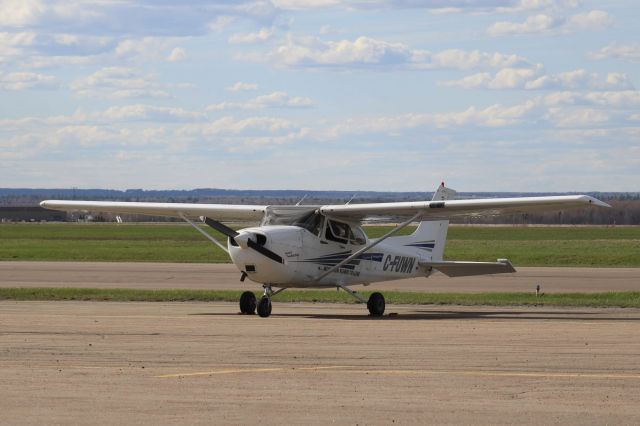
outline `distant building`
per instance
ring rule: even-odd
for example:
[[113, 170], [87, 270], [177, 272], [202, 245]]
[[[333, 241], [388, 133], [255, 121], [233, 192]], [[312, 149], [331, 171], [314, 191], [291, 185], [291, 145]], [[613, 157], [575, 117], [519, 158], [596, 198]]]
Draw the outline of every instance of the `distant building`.
[[67, 221], [67, 213], [65, 212], [50, 210], [39, 207], [32, 206], [30, 207], [16, 207], [13, 206], [9, 207], [0, 207], [0, 221], [5, 222], [36, 221]]

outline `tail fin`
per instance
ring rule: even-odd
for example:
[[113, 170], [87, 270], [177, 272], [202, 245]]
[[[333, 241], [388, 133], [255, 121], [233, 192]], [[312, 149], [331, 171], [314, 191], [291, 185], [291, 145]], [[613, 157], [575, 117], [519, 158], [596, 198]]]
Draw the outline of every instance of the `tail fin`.
[[[444, 249], [447, 236], [449, 220], [420, 221], [418, 228], [411, 235], [394, 237], [389, 238], [390, 242], [404, 247], [416, 249], [423, 260], [435, 262], [443, 260]], [[433, 196], [432, 201], [442, 201], [454, 198], [456, 194], [455, 190], [446, 187], [443, 181], [436, 191]]]
[[443, 256], [447, 234], [449, 221], [447, 220], [439, 220], [437, 221], [424, 221], [420, 222], [418, 228], [411, 235], [394, 237], [388, 238], [394, 244], [403, 246], [410, 248], [417, 249], [421, 258], [425, 260], [438, 261], [443, 260]]
[[432, 198], [432, 201], [442, 201], [451, 199], [455, 198], [455, 196], [457, 192], [455, 190], [445, 187], [445, 183], [443, 181], [441, 184], [435, 192]]

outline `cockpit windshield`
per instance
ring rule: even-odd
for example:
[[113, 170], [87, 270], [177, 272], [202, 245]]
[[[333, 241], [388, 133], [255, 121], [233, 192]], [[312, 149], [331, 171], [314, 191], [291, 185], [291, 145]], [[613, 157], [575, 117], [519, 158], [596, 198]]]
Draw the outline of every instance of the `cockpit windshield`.
[[282, 225], [297, 226], [307, 230], [315, 235], [319, 235], [322, 227], [322, 216], [318, 213], [316, 208], [303, 209], [297, 208], [288, 208], [285, 206], [280, 207], [268, 207], [264, 217], [261, 223], [262, 226], [271, 225]]

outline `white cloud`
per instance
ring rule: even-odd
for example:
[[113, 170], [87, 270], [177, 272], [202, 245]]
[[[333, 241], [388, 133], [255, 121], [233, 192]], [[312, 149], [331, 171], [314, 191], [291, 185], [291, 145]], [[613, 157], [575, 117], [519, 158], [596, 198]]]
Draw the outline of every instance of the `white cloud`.
[[492, 68], [515, 67], [528, 67], [533, 66], [524, 58], [514, 54], [508, 54], [484, 52], [478, 50], [466, 51], [458, 49], [449, 49], [428, 55], [425, 62], [422, 66], [435, 69], [447, 69], [447, 68], [464, 70], [476, 68]]
[[36, 33], [30, 32], [20, 32], [16, 33], [4, 32], [0, 32], [0, 49], [5, 48], [17, 46], [26, 46], [34, 44], [36, 37]]
[[219, 16], [212, 20], [208, 25], [209, 30], [216, 33], [221, 33], [230, 25], [237, 19], [232, 16], [226, 16], [222, 15], [224, 16]]
[[548, 112], [548, 119], [553, 122], [555, 126], [563, 128], [568, 127], [586, 127], [600, 125], [610, 121], [610, 115], [605, 111], [588, 108], [565, 109], [555, 108], [551, 108]]
[[110, 121], [116, 121], [120, 122], [129, 120], [160, 121], [164, 122], [171, 121], [197, 121], [205, 118], [205, 114], [186, 110], [179, 108], [162, 107], [140, 104], [134, 104], [136, 105], [118, 106], [110, 107], [101, 114], [99, 118], [104, 118]]
[[286, 44], [280, 46], [270, 54], [272, 60], [280, 65], [289, 66], [325, 66], [329, 67], [336, 66], [383, 65], [405, 64], [415, 62], [416, 58], [420, 55], [419, 51], [409, 49], [406, 45], [399, 43], [390, 43], [365, 37], [360, 37], [353, 41], [347, 40], [325, 42], [315, 38], [307, 38], [295, 39], [289, 35]]
[[496, 22], [487, 29], [487, 34], [494, 37], [511, 35], [534, 34], [546, 34], [567, 33], [581, 30], [590, 31], [601, 30], [610, 26], [614, 21], [607, 12], [598, 10], [593, 10], [588, 12], [574, 15], [567, 18], [559, 17], [543, 13], [530, 16], [523, 22], [516, 22], [504, 21]]
[[613, 19], [607, 12], [599, 10], [593, 10], [586, 13], [578, 14], [570, 17], [566, 23], [566, 27], [568, 31], [577, 30], [587, 30], [589, 31], [605, 29], [613, 24]]
[[239, 81], [237, 82], [231, 86], [227, 87], [227, 90], [235, 92], [242, 91], [250, 91], [257, 90], [259, 89], [259, 85], [254, 83], [250, 83], [242, 82]]
[[544, 9], [559, 10], [575, 8], [579, 5], [580, 0], [477, 0], [449, 1], [429, 0], [423, 1], [401, 0], [285, 0], [272, 0], [273, 4], [280, 9], [298, 11], [310, 9], [331, 8], [337, 8], [349, 10], [381, 10], [404, 9], [425, 9], [437, 14], [470, 12], [477, 13], [511, 13]]
[[48, 33], [58, 32], [61, 28], [76, 34], [100, 34], [121, 37], [168, 36], [182, 36], [203, 35], [210, 31], [221, 30], [236, 18], [243, 18], [264, 23], [274, 20], [278, 12], [268, 1], [249, 1], [242, 3], [229, 1], [208, 3], [199, 1], [186, 1], [168, 0], [161, 3], [145, 1], [49, 0], [0, 0], [0, 27], [12, 27], [41, 29]]
[[167, 61], [172, 62], [176, 62], [184, 60], [187, 57], [185, 49], [177, 47], [173, 48], [167, 58]]
[[40, 74], [32, 72], [12, 72], [14, 73], [2, 74], [0, 72], [0, 90], [20, 91], [30, 89], [52, 89], [58, 87], [57, 79], [53, 76]]
[[245, 102], [225, 102], [211, 105], [206, 109], [213, 111], [231, 109], [254, 109], [277, 108], [305, 108], [313, 105], [312, 99], [301, 97], [292, 97], [287, 92], [279, 91], [270, 94], [259, 96]]
[[23, 47], [34, 45], [36, 38], [36, 34], [32, 32], [22, 32], [16, 33], [0, 32], [0, 64], [9, 61], [12, 57], [14, 58], [23, 55]]
[[504, 68], [493, 75], [489, 73], [480, 73], [468, 76], [461, 79], [442, 82], [441, 85], [447, 86], [458, 87], [469, 89], [476, 88], [499, 89], [509, 89], [524, 88], [527, 82], [535, 78], [540, 74], [540, 70], [536, 68]]
[[268, 58], [277, 65], [286, 67], [347, 68], [387, 67], [391, 68], [430, 69], [469, 69], [476, 68], [525, 67], [531, 66], [526, 59], [514, 54], [508, 54], [484, 52], [478, 50], [468, 51], [457, 49], [449, 49], [434, 53], [425, 50], [413, 49], [402, 43], [391, 43], [362, 36], [354, 40], [326, 41], [311, 37], [297, 38], [289, 35], [286, 42], [269, 53]]
[[78, 79], [72, 83], [71, 87], [79, 96], [101, 98], [119, 99], [120, 98], [143, 98], [147, 97], [156, 98], [162, 98], [170, 96], [160, 85], [156, 83], [154, 77], [149, 75], [143, 75], [131, 68], [121, 67], [106, 67], [84, 78]]
[[0, 3], [0, 27], [23, 27], [36, 21], [42, 14], [45, 10], [44, 4], [38, 0], [2, 0]]
[[518, 69], [510, 68], [504, 68], [493, 75], [489, 73], [480, 73], [468, 76], [458, 80], [445, 81], [439, 84], [446, 86], [459, 87], [470, 89], [475, 88], [494, 89], [555, 90], [626, 90], [633, 89], [633, 85], [628, 75], [621, 73], [610, 73], [603, 75], [596, 73], [589, 73], [583, 69], [550, 75], [543, 73], [542, 67], [529, 69], [523, 68]]
[[552, 93], [544, 97], [544, 104], [549, 106], [566, 105], [592, 105], [601, 107], [609, 110], [618, 109], [637, 108], [640, 104], [640, 91], [636, 90], [628, 90], [624, 91], [608, 91], [586, 92], [576, 92], [568, 91]]
[[589, 73], [583, 69], [576, 70], [552, 75], [546, 75], [532, 81], [526, 82], [525, 89], [545, 89], [598, 90], [624, 90], [633, 89], [633, 84], [627, 75], [623, 73], [608, 73], [604, 76], [597, 73]]
[[487, 33], [491, 36], [503, 36], [515, 34], [521, 34], [542, 33], [558, 26], [559, 24], [558, 20], [549, 15], [539, 14], [527, 18], [525, 22], [520, 23], [505, 21], [497, 22], [487, 29]]
[[625, 92], [588, 92], [584, 93], [568, 92], [555, 93], [542, 97], [538, 96], [514, 105], [495, 104], [485, 107], [471, 106], [464, 110], [440, 113], [415, 113], [396, 115], [350, 118], [328, 127], [322, 135], [322, 139], [338, 139], [355, 135], [391, 135], [401, 139], [406, 138], [408, 132], [413, 130], [415, 134], [423, 134], [425, 127], [431, 136], [436, 138], [439, 132], [465, 132], [475, 128], [496, 129], [516, 129], [527, 134], [535, 129], [536, 134], [545, 129], [570, 128], [588, 130], [618, 124], [622, 125], [636, 114], [637, 107], [640, 103], [640, 91], [627, 91]]
[[[332, 7], [337, 6], [347, 6], [346, 2], [342, 0], [272, 0], [272, 3], [277, 7], [282, 9], [293, 10], [300, 10], [318, 8]], [[355, 4], [359, 3], [355, 1], [351, 3]]]
[[237, 33], [230, 36], [228, 41], [232, 44], [244, 44], [264, 42], [268, 40], [273, 36], [274, 32], [273, 28], [261, 28], [258, 32], [248, 33]]
[[208, 123], [185, 125], [176, 130], [176, 136], [180, 138], [194, 138], [198, 140], [213, 141], [224, 146], [229, 150], [233, 151], [247, 147], [270, 147], [280, 144], [294, 142], [304, 138], [310, 133], [308, 129], [286, 119], [270, 117], [252, 117], [241, 119], [236, 119], [230, 116], [226, 116]]
[[120, 41], [117, 45], [114, 52], [115, 56], [120, 59], [136, 59], [141, 60], [162, 58], [168, 47], [169, 42], [166, 38], [148, 37], [144, 37], [139, 39], [125, 39]]
[[611, 58], [625, 60], [633, 62], [640, 62], [640, 43], [621, 44], [615, 43], [606, 46], [597, 51], [589, 53], [588, 58], [595, 60], [599, 60]]
[[387, 134], [393, 134], [407, 130], [423, 127], [428, 127], [434, 129], [442, 129], [459, 130], [463, 128], [485, 127], [490, 128], [497, 128], [517, 125], [528, 120], [534, 120], [541, 115], [541, 104], [539, 99], [534, 99], [512, 106], [506, 106], [498, 104], [492, 105], [485, 108], [479, 108], [472, 106], [463, 111], [440, 113], [416, 113], [388, 116], [367, 117], [358, 119], [348, 119], [328, 129], [324, 137], [337, 138], [347, 135], [356, 134], [370, 134], [374, 133]]

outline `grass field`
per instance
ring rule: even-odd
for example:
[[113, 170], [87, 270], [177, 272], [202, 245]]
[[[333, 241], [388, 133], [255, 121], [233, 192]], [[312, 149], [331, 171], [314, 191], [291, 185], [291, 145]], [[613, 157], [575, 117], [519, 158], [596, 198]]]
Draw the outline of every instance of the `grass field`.
[[[1, 224], [0, 229], [0, 260], [93, 261], [186, 262], [223, 263], [229, 261], [228, 256], [187, 225], [175, 224]], [[500, 258], [509, 258], [516, 266], [578, 266], [601, 267], [640, 267], [640, 227], [622, 227], [614, 228], [590, 227], [450, 227], [445, 254], [446, 259], [490, 261]], [[391, 228], [383, 226], [364, 227], [369, 236], [380, 236]]]
[[[640, 308], [640, 292], [627, 292], [550, 294], [538, 297], [530, 293], [429, 293], [385, 292], [385, 298], [388, 304], [408, 304], [425, 305], [429, 304], [448, 305], [528, 306], [615, 307]], [[221, 301], [238, 302], [241, 291], [181, 290], [148, 290], [114, 289], [60, 288], [0, 288], [0, 300], [64, 300], [95, 301], [141, 301], [156, 302], [179, 301]], [[355, 303], [355, 299], [343, 292], [327, 291], [304, 291], [288, 290], [274, 297], [274, 301], [281, 302]], [[363, 297], [368, 298], [370, 292], [362, 292]], [[262, 296], [256, 292], [257, 297]]]

